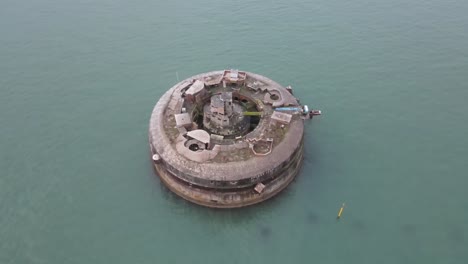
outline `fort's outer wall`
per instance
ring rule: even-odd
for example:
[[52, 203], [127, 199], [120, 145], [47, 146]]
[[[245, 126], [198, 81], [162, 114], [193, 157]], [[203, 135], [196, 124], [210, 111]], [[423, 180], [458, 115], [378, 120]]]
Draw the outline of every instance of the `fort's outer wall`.
[[259, 203], [275, 196], [290, 184], [301, 169], [303, 157], [302, 143], [300, 149], [297, 153], [291, 160], [291, 166], [285, 171], [281, 175], [277, 175], [275, 179], [268, 183], [261, 194], [256, 193], [253, 188], [244, 189], [239, 191], [225, 191], [214, 189], [202, 189], [195, 186], [191, 186], [177, 179], [167, 172], [161, 164], [153, 163], [156, 172], [166, 186], [172, 191], [183, 198], [194, 203], [204, 206], [215, 208], [234, 208], [243, 207]]
[[[214, 187], [219, 188], [244, 188], [260, 181], [264, 181], [278, 173], [277, 170], [288, 164], [291, 157], [302, 143], [302, 139], [304, 130], [303, 120], [296, 120], [290, 124], [284, 139], [275, 147], [270, 155], [263, 157], [254, 157], [246, 161], [230, 162], [229, 165], [218, 163], [205, 163], [201, 164], [193, 161], [186, 160], [177, 153], [173, 147], [171, 142], [167, 136], [164, 128], [163, 121], [166, 117], [166, 109], [172, 96], [183, 83], [192, 78], [200, 78], [217, 74], [221, 74], [221, 72], [210, 72], [191, 77], [174, 86], [163, 95], [156, 105], [151, 116], [149, 134], [149, 139], [153, 153], [158, 154], [168, 170], [173, 172], [173, 174], [185, 181], [193, 184], [210, 188]], [[271, 80], [263, 76], [251, 73], [247, 74], [272, 86], [283, 87]], [[227, 182], [237, 182], [230, 186], [225, 184]], [[237, 173], [240, 171], [244, 172], [241, 174]]]

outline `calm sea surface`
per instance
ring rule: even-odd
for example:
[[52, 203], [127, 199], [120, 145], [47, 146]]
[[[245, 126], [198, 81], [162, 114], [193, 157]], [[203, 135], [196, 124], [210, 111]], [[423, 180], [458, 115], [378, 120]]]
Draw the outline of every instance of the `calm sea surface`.
[[[0, 264], [167, 263], [345, 263], [349, 264], [402, 263], [468, 263], [468, 172], [468, 1], [464, 0], [326, 0], [254, 1], [200, 0], [196, 1], [112, 0], [0, 0]], [[303, 170], [292, 185], [278, 197], [261, 205], [239, 210], [218, 211], [191, 205], [168, 192], [153, 173], [149, 160], [147, 132], [150, 113], [159, 97], [179, 79], [199, 73], [226, 68], [236, 68], [265, 75], [284, 85], [292, 84], [300, 101], [323, 111], [324, 115], [307, 123], [306, 156]], [[334, 219], [343, 201], [347, 206], [340, 221]]]

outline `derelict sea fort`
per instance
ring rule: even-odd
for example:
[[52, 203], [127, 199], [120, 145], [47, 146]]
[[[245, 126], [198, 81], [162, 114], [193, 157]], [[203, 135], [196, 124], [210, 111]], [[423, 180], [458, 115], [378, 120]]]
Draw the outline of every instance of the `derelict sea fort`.
[[309, 110], [308, 106], [300, 104], [298, 99], [294, 97], [290, 87], [284, 87], [266, 77], [257, 74], [235, 70], [209, 72], [194, 76], [180, 82], [167, 91], [156, 104], [151, 116], [149, 128], [149, 141], [153, 164], [163, 183], [172, 191], [185, 199], [204, 206], [220, 208], [230, 208], [246, 206], [261, 202], [276, 195], [292, 181], [300, 168], [303, 156], [304, 121], [320, 114], [320, 110]]

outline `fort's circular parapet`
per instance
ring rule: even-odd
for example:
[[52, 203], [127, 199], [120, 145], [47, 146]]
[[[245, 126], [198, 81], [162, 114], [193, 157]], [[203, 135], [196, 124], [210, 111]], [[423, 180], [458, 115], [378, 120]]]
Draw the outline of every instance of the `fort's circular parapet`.
[[247, 206], [263, 201], [275, 195], [287, 186], [297, 174], [301, 164], [303, 152], [304, 120], [321, 113], [318, 111], [309, 111], [308, 106], [301, 106], [293, 95], [290, 87], [286, 88], [267, 78], [257, 74], [235, 70], [225, 70], [206, 73], [194, 76], [180, 82], [167, 91], [158, 102], [152, 112], [149, 129], [149, 139], [152, 158], [157, 173], [168, 188], [180, 196], [195, 203], [209, 207], [228, 208]]

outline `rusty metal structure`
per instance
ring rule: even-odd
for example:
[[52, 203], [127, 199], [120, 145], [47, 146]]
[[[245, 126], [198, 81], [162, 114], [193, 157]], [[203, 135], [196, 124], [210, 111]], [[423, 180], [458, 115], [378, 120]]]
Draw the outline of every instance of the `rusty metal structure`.
[[242, 207], [258, 203], [274, 196], [287, 186], [294, 178], [300, 168], [303, 156], [304, 121], [322, 113], [318, 110], [311, 110], [294, 97], [290, 85], [286, 88], [266, 77], [253, 73], [236, 70], [210, 72], [194, 76], [180, 82], [167, 91], [160, 99], [152, 112], [149, 128], [149, 142], [154, 167], [162, 182], [172, 191], [185, 199], [203, 206], [222, 208]]

